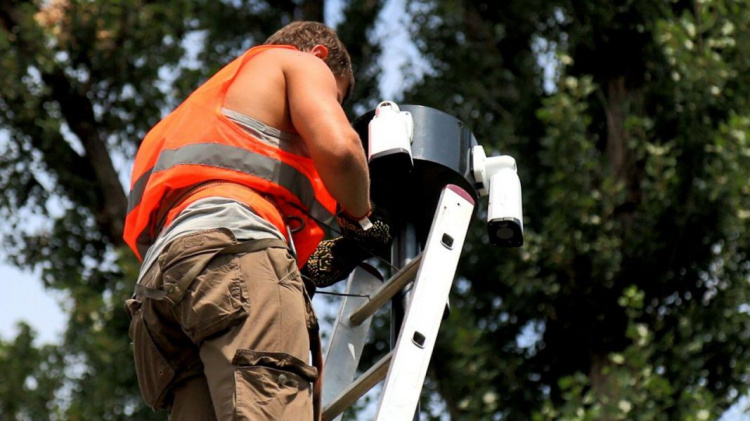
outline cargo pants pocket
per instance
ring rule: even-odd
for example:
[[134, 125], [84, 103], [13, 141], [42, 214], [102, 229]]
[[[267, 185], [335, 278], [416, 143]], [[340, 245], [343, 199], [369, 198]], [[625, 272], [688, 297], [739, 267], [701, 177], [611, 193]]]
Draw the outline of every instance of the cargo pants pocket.
[[[230, 327], [244, 320], [248, 317], [249, 306], [248, 295], [238, 263], [238, 257], [234, 255], [215, 256], [206, 266], [185, 291], [184, 297], [174, 308], [175, 314], [179, 321], [184, 332], [196, 345], [200, 345], [203, 341], [215, 335], [223, 332]], [[179, 270], [180, 266], [193, 264], [189, 258], [166, 271]]]
[[196, 345], [200, 345], [204, 340], [223, 331], [248, 317], [249, 304], [242, 274], [239, 267], [237, 254], [220, 254], [222, 250], [236, 243], [234, 236], [228, 229], [215, 229], [189, 234], [175, 240], [159, 258], [158, 265], [163, 276], [162, 287], [165, 294], [165, 300], [172, 305], [174, 314], [184, 332]]
[[150, 333], [144, 321], [141, 307], [142, 303], [135, 299], [128, 299], [125, 305], [127, 311], [131, 318], [129, 329], [129, 336], [133, 342], [136, 373], [143, 398], [147, 405], [155, 409], [164, 409], [168, 407], [167, 400], [167, 391], [175, 376], [175, 372], [154, 342]]
[[235, 420], [312, 420], [313, 413], [310, 383], [319, 377], [317, 369], [286, 353], [262, 352], [242, 349], [237, 351], [232, 363], [235, 367]]

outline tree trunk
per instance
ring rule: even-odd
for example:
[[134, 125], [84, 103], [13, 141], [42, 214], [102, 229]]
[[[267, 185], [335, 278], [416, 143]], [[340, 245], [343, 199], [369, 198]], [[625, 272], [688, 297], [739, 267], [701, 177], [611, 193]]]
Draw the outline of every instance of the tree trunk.
[[103, 136], [96, 129], [97, 123], [91, 102], [84, 94], [77, 92], [60, 68], [56, 68], [51, 72], [43, 73], [42, 78], [52, 90], [51, 98], [59, 104], [62, 115], [73, 133], [77, 136], [83, 146], [87, 163], [91, 167], [96, 178], [96, 187], [98, 200], [91, 209], [102, 232], [106, 234], [114, 245], [123, 245], [122, 236], [127, 207], [127, 198], [113, 164]]
[[609, 79], [606, 86], [607, 92], [605, 104], [605, 108], [607, 128], [607, 146], [606, 150], [610, 165], [617, 180], [624, 181], [627, 175], [627, 147], [629, 138], [625, 125], [625, 120], [629, 111], [629, 96], [625, 86], [625, 76], [619, 75]]

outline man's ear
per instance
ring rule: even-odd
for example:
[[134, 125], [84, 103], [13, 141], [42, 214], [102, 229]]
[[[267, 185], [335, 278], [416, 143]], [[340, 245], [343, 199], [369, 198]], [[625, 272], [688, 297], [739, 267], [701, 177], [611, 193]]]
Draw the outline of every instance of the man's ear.
[[323, 60], [324, 60], [328, 57], [329, 51], [328, 53], [328, 48], [322, 45], [318, 44], [314, 46], [310, 52], [317, 57]]

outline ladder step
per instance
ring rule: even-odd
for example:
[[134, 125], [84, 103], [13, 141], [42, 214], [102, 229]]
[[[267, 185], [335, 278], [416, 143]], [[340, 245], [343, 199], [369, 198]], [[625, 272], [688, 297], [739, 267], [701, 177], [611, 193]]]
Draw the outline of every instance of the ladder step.
[[393, 353], [393, 351], [391, 351], [368, 370], [360, 376], [352, 383], [330, 404], [325, 407], [323, 411], [322, 417], [324, 421], [330, 421], [342, 413], [348, 408], [354, 405], [356, 401], [386, 377]]
[[349, 319], [352, 325], [359, 325], [365, 320], [372, 316], [375, 312], [386, 304], [410, 282], [414, 280], [418, 271], [420, 263], [422, 259], [422, 255], [420, 254], [402, 268], [373, 294], [368, 301], [361, 305], [352, 312]]

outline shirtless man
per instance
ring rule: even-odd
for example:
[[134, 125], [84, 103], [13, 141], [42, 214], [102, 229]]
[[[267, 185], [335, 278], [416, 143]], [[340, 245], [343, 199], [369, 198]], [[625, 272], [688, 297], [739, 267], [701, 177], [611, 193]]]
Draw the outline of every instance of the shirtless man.
[[[125, 303], [131, 318], [130, 330], [140, 388], [146, 404], [156, 409], [168, 409], [172, 420], [246, 419], [259, 420], [294, 420], [319, 419], [319, 392], [321, 363], [317, 325], [309, 298], [314, 289], [341, 280], [367, 255], [362, 249], [382, 254], [390, 244], [390, 229], [383, 221], [371, 216], [367, 162], [358, 136], [350, 126], [341, 107], [354, 85], [349, 55], [333, 30], [317, 22], [295, 22], [279, 30], [261, 46], [250, 49], [218, 72], [148, 133], [139, 149], [133, 171], [124, 239], [143, 262], [134, 297]], [[336, 217], [342, 236], [323, 241], [323, 226]], [[309, 364], [311, 350], [315, 367]]]

